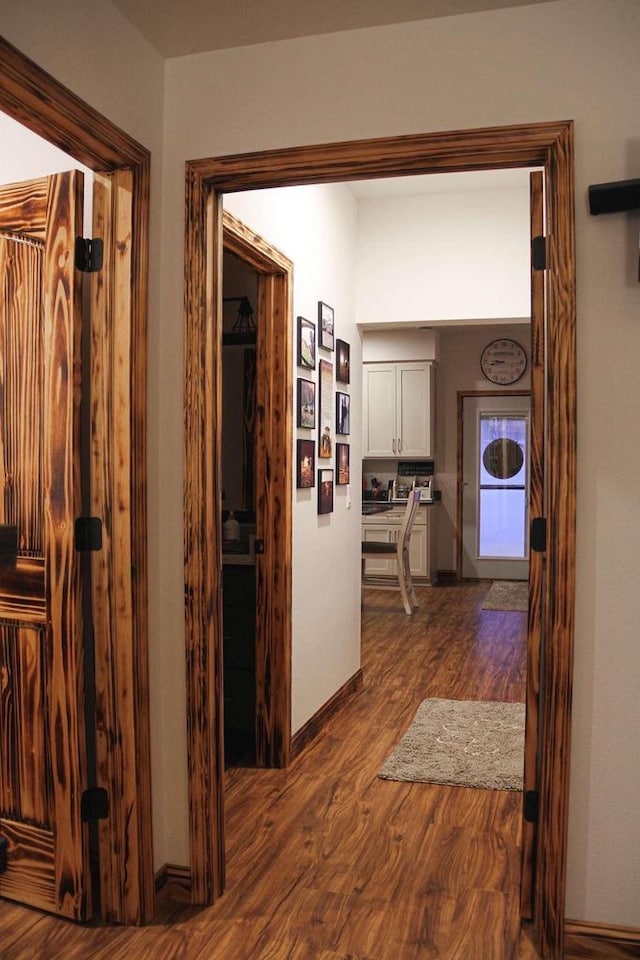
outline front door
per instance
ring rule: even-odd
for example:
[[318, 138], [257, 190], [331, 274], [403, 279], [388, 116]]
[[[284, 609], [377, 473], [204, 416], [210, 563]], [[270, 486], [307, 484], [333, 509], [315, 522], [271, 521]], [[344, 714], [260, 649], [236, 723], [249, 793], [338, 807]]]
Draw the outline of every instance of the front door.
[[74, 522], [80, 511], [80, 280], [74, 264], [74, 239], [82, 234], [82, 174], [71, 172], [0, 188], [0, 466], [4, 491], [0, 497], [0, 779], [0, 895], [73, 919], [83, 919], [90, 913], [87, 839], [81, 816], [81, 797], [86, 785], [86, 745], [84, 723], [83, 634], [80, 570], [74, 540]]
[[464, 396], [463, 419], [463, 457], [462, 540], [463, 548], [462, 575], [466, 578], [527, 580], [529, 567], [528, 557], [529, 443], [529, 397], [488, 396]]

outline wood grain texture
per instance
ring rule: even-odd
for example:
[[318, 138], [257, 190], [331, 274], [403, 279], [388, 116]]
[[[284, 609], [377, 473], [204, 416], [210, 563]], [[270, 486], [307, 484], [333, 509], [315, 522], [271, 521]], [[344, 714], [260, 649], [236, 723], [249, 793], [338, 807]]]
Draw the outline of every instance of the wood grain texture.
[[43, 177], [36, 179], [18, 183], [3, 185], [0, 203], [0, 219], [3, 231], [16, 234], [15, 241], [22, 242], [25, 237], [44, 243], [46, 232], [47, 207], [49, 192], [48, 178]]
[[292, 738], [291, 749], [291, 759], [294, 759], [307, 748], [320, 733], [331, 718], [344, 706], [348, 699], [360, 690], [363, 684], [363, 674], [361, 668], [347, 681], [342, 686], [295, 734]]
[[[0, 205], [8, 214], [12, 228], [21, 222], [26, 238], [2, 239], [2, 303], [0, 327], [2, 415], [1, 440], [4, 481], [3, 516], [18, 527], [18, 561], [0, 570], [0, 611], [11, 620], [2, 626], [4, 761], [2, 765], [3, 813], [13, 821], [1, 831], [9, 839], [7, 872], [0, 877], [0, 893], [78, 920], [91, 908], [86, 873], [88, 851], [80, 817], [80, 796], [86, 785], [84, 718], [83, 646], [80, 577], [74, 541], [74, 521], [80, 510], [80, 466], [79, 421], [81, 386], [80, 339], [80, 286], [74, 263], [75, 237], [81, 232], [82, 174], [58, 174], [46, 179], [45, 224], [42, 231], [43, 204], [32, 199], [41, 195], [43, 181], [9, 188], [11, 203]], [[44, 237], [35, 245], [29, 233]], [[6, 227], [0, 211], [0, 231]]]
[[136, 641], [132, 571], [135, 567], [133, 529], [133, 459], [138, 453], [132, 439], [132, 334], [132, 197], [133, 177], [130, 170], [96, 175], [94, 189], [94, 235], [103, 238], [107, 254], [102, 271], [92, 276], [91, 367], [91, 514], [103, 519], [103, 550], [92, 555], [92, 601], [96, 667], [96, 742], [98, 785], [106, 787], [110, 796], [109, 817], [100, 822], [101, 848], [112, 853], [101, 858], [101, 914], [103, 919], [135, 924], [154, 910], [145, 857], [139, 854], [151, 846], [148, 788], [146, 778], [138, 779], [139, 759], [145, 757], [142, 769], [149, 768], [148, 708], [129, 693], [143, 686], [135, 681], [140, 668], [146, 677], [146, 650]]
[[[546, 368], [545, 347], [544, 271], [534, 269], [531, 262], [530, 277], [531, 290], [530, 369], [531, 398], [530, 407], [529, 505], [529, 523], [534, 518], [544, 516], [545, 491], [544, 454], [544, 438], [545, 372]], [[529, 577], [527, 683], [525, 741], [524, 791], [536, 791], [538, 783], [540, 668], [540, 652], [542, 633], [544, 582], [544, 553], [529, 550]], [[534, 825], [523, 819], [521, 906], [522, 915], [530, 919], [533, 915], [533, 886], [536, 829]], [[544, 235], [544, 191], [543, 173], [538, 172], [530, 174], [530, 239]]]
[[[526, 662], [526, 613], [482, 611], [489, 584], [476, 583], [418, 589], [420, 606], [410, 623], [394, 597], [365, 590], [363, 613], [363, 687], [327, 723], [314, 741], [285, 769], [234, 768], [226, 773], [226, 820], [228, 847], [227, 893], [208, 909], [193, 909], [187, 891], [169, 882], [163, 889], [158, 922], [146, 928], [85, 928], [43, 920], [14, 943], [3, 960], [30, 960], [34, 955], [96, 960], [186, 960], [246, 957], [279, 960], [329, 958], [347, 960], [535, 960], [536, 952], [519, 926], [520, 794], [381, 780], [376, 772], [405, 731], [421, 698], [432, 696], [468, 698], [481, 690], [488, 699], [524, 700], [523, 676]], [[0, 904], [0, 941], [3, 916]]]
[[[212, 187], [217, 192], [406, 174], [541, 165], [545, 171], [550, 242], [547, 373], [550, 409], [557, 400], [549, 425], [551, 430], [546, 456], [550, 496], [555, 504], [549, 515], [549, 557], [554, 554], [547, 584], [544, 629], [548, 644], [554, 647], [553, 657], [544, 659], [542, 683], [549, 692], [542, 721], [549, 736], [542, 736], [541, 779], [541, 817], [534, 883], [537, 905], [534, 914], [535, 941], [552, 958], [561, 956], [566, 850], [571, 675], [574, 628], [573, 624], [575, 547], [575, 266], [574, 249], [573, 124], [568, 121], [479, 130], [457, 131], [312, 146], [193, 161], [187, 165], [192, 190], [187, 195], [187, 232], [203, 233], [197, 222], [202, 199]], [[193, 281], [199, 265], [187, 262], [187, 288], [196, 293]], [[185, 313], [189, 330], [190, 310]]]
[[52, 176], [49, 200], [44, 281], [44, 463], [43, 478], [47, 609], [52, 641], [50, 704], [51, 761], [55, 811], [57, 906], [61, 914], [78, 920], [90, 913], [87, 839], [80, 818], [80, 797], [87, 784], [84, 709], [83, 628], [80, 571], [74, 540], [74, 521], [81, 513], [80, 466], [81, 326], [81, 281], [74, 264], [75, 237], [82, 234], [82, 175], [71, 173]]
[[[111, 849], [102, 849], [102, 858], [112, 858], [117, 870], [127, 877], [127, 890], [139, 889], [138, 922], [151, 919], [153, 912], [153, 870], [151, 840], [151, 790], [148, 742], [147, 609], [146, 414], [146, 334], [148, 285], [149, 152], [143, 147], [0, 37], [0, 109], [96, 171], [111, 171], [127, 167], [132, 173], [132, 220], [130, 244], [130, 277], [127, 285], [130, 302], [129, 335], [121, 324], [114, 336], [129, 341], [129, 356], [125, 359], [130, 379], [129, 393], [130, 451], [119, 470], [123, 490], [128, 484], [130, 505], [130, 586], [121, 585], [131, 596], [131, 642], [133, 673], [131, 683], [126, 675], [110, 677], [117, 705], [129, 698], [134, 716], [134, 730], [129, 730], [129, 717], [118, 718], [113, 713], [114, 727], [104, 730], [105, 737], [115, 740], [123, 729], [131, 732], [122, 746], [123, 765], [135, 772], [137, 791], [135, 814], [138, 821], [138, 849], [133, 849], [131, 828]], [[42, 221], [42, 190], [32, 189], [31, 205]], [[126, 913], [117, 918], [122, 922], [130, 922], [133, 908], [130, 897]], [[22, 611], [8, 608], [7, 614], [19, 615]], [[15, 218], [11, 222], [15, 228], [22, 222]], [[124, 323], [124, 312], [115, 312]], [[124, 470], [130, 469], [127, 482]], [[14, 210], [14, 202], [6, 206]]]
[[573, 174], [573, 128], [569, 124], [550, 147], [546, 175], [546, 210], [549, 241], [547, 280], [547, 367], [546, 392], [547, 447], [545, 454], [547, 534], [546, 573], [541, 684], [544, 694], [541, 703], [540, 807], [536, 857], [537, 885], [534, 897], [534, 922], [540, 954], [560, 957], [564, 940], [563, 923], [566, 880], [566, 855], [570, 766], [575, 584], [576, 435], [575, 271], [574, 185]]
[[548, 123], [433, 133], [315, 145], [205, 159], [192, 161], [190, 165], [195, 173], [221, 191], [236, 191], [301, 184], [382, 177], [390, 177], [421, 173], [467, 171], [475, 169], [519, 167], [546, 163], [550, 146], [566, 132], [566, 122]]
[[293, 428], [291, 339], [292, 329], [293, 264], [284, 254], [242, 222], [225, 211], [222, 220], [224, 249], [232, 252], [257, 272], [257, 372], [254, 435], [255, 478], [254, 495], [256, 510], [257, 538], [263, 540], [264, 552], [256, 557], [256, 762], [258, 766], [286, 766], [289, 760], [291, 737], [291, 662], [292, 450], [290, 440]]
[[291, 308], [292, 284], [289, 273], [258, 277], [258, 309], [257, 404], [255, 428], [255, 460], [256, 536], [264, 542], [264, 553], [256, 558], [256, 758], [258, 766], [286, 766], [289, 761], [291, 741], [291, 686], [292, 508], [291, 504], [292, 458], [291, 449], [292, 425]]
[[5, 39], [0, 36], [0, 103], [2, 110], [90, 168], [106, 171], [129, 165], [147, 165], [149, 158], [148, 151], [102, 115], [24, 55]]
[[640, 928], [567, 920], [565, 924], [565, 960], [577, 960], [583, 958], [594, 960], [627, 960], [640, 957]]
[[[221, 353], [222, 233], [220, 199], [206, 192], [198, 176], [187, 170], [185, 257], [185, 461], [184, 490], [185, 612], [188, 762], [190, 826], [190, 860], [193, 867], [193, 903], [210, 903], [224, 888], [223, 762], [221, 604], [221, 539], [220, 518], [221, 486], [220, 463], [221, 395], [218, 357]], [[213, 244], [214, 232], [219, 242]]]
[[258, 322], [255, 445], [256, 537], [264, 542], [264, 552], [256, 558], [256, 758], [258, 765], [286, 765], [290, 743], [291, 611], [291, 431], [292, 427], [291, 314], [291, 262], [236, 219], [223, 213], [219, 194], [205, 190], [198, 176], [187, 170], [185, 381], [185, 626], [187, 666], [187, 711], [192, 891], [194, 904], [209, 903], [222, 892], [224, 878], [222, 716], [222, 612], [220, 600], [221, 578], [221, 511], [222, 251], [225, 246], [258, 270]]
[[[2, 286], [2, 312], [0, 316], [0, 355], [3, 359], [0, 374], [0, 454], [3, 477], [3, 496], [0, 505], [0, 522], [18, 527], [18, 550], [21, 557], [43, 557], [43, 534], [42, 503], [39, 484], [32, 482], [43, 475], [43, 368], [42, 286], [44, 245], [34, 241], [6, 235], [3, 228], [0, 238], [0, 275]], [[0, 197], [6, 196], [4, 187]]]

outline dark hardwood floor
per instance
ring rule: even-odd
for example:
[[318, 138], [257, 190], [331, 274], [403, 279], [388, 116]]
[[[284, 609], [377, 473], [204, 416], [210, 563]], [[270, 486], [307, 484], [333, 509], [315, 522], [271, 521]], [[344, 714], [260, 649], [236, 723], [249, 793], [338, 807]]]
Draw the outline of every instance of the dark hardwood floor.
[[397, 593], [366, 591], [363, 610], [363, 688], [331, 720], [319, 737], [285, 770], [232, 769], [227, 772], [227, 892], [214, 907], [199, 910], [186, 905], [186, 895], [170, 884], [161, 892], [157, 922], [146, 929], [81, 927], [0, 902], [0, 955], [3, 960], [152, 960], [245, 960], [534, 960], [537, 954], [520, 928], [518, 913], [519, 872], [520, 794], [379, 780], [379, 767], [408, 725], [420, 701], [427, 697], [523, 701], [527, 615], [481, 610], [488, 583], [419, 588], [420, 609], [412, 619], [405, 615]]

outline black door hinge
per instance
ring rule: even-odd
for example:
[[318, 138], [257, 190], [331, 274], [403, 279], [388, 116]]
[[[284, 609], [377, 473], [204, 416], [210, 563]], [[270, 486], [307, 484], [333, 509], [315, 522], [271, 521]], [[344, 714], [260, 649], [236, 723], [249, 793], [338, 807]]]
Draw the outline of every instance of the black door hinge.
[[530, 533], [530, 546], [533, 551], [542, 552], [546, 552], [546, 540], [547, 536], [546, 525], [546, 518], [538, 517], [532, 519]]
[[5, 837], [0, 837], [0, 874], [6, 873], [7, 868], [7, 860], [8, 842]]
[[99, 238], [89, 238], [77, 237], [75, 243], [75, 266], [80, 272], [90, 273], [101, 271], [103, 264], [103, 240]]
[[106, 789], [97, 787], [93, 787], [84, 791], [81, 798], [81, 816], [82, 822], [106, 819], [109, 811], [108, 794]]
[[80, 517], [75, 519], [74, 533], [75, 549], [80, 552], [100, 551], [102, 547], [102, 522], [100, 518], [96, 517]]
[[532, 249], [531, 253], [532, 259], [532, 265], [534, 270], [545, 270], [547, 267], [546, 242], [546, 236], [537, 236], [532, 239]]
[[524, 818], [526, 822], [532, 823], [536, 823], [538, 820], [539, 798], [539, 794], [537, 790], [532, 790], [524, 792]]

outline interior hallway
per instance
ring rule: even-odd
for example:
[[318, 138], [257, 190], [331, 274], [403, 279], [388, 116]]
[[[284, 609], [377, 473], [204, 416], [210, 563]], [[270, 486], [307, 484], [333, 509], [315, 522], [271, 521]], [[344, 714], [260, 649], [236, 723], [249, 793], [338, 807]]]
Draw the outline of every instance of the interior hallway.
[[164, 888], [159, 920], [148, 928], [84, 928], [6, 903], [0, 903], [0, 954], [4, 960], [152, 960], [244, 960], [535, 960], [535, 951], [518, 929], [520, 794], [378, 780], [376, 771], [408, 725], [419, 702], [426, 697], [524, 700], [526, 613], [481, 611], [486, 582], [417, 589], [421, 608], [411, 620], [404, 614], [397, 593], [367, 590], [363, 612], [363, 653], [364, 687], [332, 720], [320, 736], [286, 771], [235, 769], [227, 773], [227, 892], [215, 907], [200, 910], [185, 905], [186, 897], [176, 888]]

